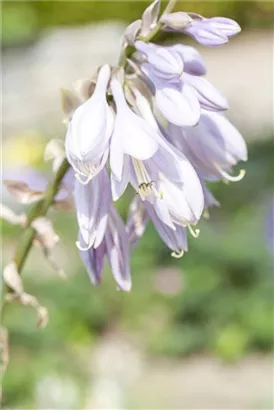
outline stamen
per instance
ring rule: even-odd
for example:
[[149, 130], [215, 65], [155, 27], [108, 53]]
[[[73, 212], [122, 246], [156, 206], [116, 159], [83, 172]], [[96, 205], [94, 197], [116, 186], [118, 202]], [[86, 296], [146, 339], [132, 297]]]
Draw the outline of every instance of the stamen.
[[184, 254], [184, 250], [182, 250], [178, 253], [177, 252], [173, 252], [172, 251], [171, 256], [178, 259], [182, 257]]
[[188, 225], [188, 228], [191, 234], [194, 238], [198, 238], [199, 234], [200, 234], [200, 230], [198, 229], [196, 229], [194, 230], [191, 225]]
[[241, 181], [245, 175], [246, 174], [246, 170], [245, 169], [241, 169], [238, 175], [234, 176], [233, 176], [229, 174], [225, 171], [218, 167], [218, 169], [221, 174], [227, 181], [236, 182]]
[[80, 241], [76, 241], [75, 243], [77, 247], [80, 251], [85, 251], [89, 250], [92, 246], [92, 244], [87, 245], [89, 246], [83, 247], [81, 246]]
[[132, 160], [136, 176], [139, 186], [138, 192], [142, 200], [144, 200], [148, 197], [152, 195], [156, 197], [161, 199], [163, 198], [163, 194], [162, 192], [158, 192], [156, 188], [155, 189], [154, 181], [151, 180], [145, 167], [143, 162], [135, 159], [133, 158]]

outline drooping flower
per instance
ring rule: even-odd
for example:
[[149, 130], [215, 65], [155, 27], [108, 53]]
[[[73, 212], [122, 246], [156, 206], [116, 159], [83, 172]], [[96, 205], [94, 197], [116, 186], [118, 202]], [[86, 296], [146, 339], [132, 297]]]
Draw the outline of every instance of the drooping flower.
[[[85, 265], [92, 283], [96, 285], [100, 283], [103, 269], [105, 255], [106, 255], [115, 280], [120, 289], [128, 292], [131, 288], [131, 281], [129, 261], [130, 252], [129, 239], [124, 224], [116, 210], [113, 206], [110, 206], [109, 211], [109, 215], [103, 240], [97, 248], [93, 247], [87, 250], [81, 250], [80, 255], [82, 260]], [[79, 241], [81, 248], [84, 243], [80, 232], [79, 234]]]
[[96, 175], [93, 179], [86, 184], [82, 184], [76, 180], [75, 183], [75, 189], [74, 194], [76, 211], [79, 228], [81, 235], [81, 241], [77, 241], [77, 245], [79, 249], [84, 250], [90, 249], [91, 247], [96, 248], [100, 245], [105, 234], [107, 224], [110, 202], [111, 197], [109, 179], [107, 172], [103, 169], [100, 173]]
[[106, 100], [106, 92], [110, 75], [110, 67], [107, 65], [103, 65], [99, 72], [95, 89], [91, 97], [83, 104], [77, 108], [68, 127], [66, 138], [66, 152], [67, 158], [74, 170], [76, 178], [82, 183], [88, 183], [104, 166], [107, 160], [109, 151], [109, 141], [113, 128], [113, 114]]
[[244, 171], [240, 172], [239, 176], [234, 177], [229, 174], [231, 167], [235, 165], [239, 161], [247, 161], [247, 150], [245, 142], [239, 131], [235, 128], [223, 114], [210, 111], [202, 110], [201, 118], [197, 126], [191, 128], [181, 127], [177, 127], [170, 123], [168, 129], [170, 138], [173, 144], [184, 152], [203, 178], [216, 180], [217, 179], [224, 179], [230, 181], [237, 181], [243, 177]]

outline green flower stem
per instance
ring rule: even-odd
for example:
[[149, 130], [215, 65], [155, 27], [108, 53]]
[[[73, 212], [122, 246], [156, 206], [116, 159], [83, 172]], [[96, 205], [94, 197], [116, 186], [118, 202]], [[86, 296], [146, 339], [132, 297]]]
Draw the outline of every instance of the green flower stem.
[[55, 196], [59, 189], [63, 178], [70, 166], [67, 160], [65, 158], [64, 160], [56, 173], [53, 181], [49, 183], [45, 192], [44, 197], [41, 201], [37, 202], [31, 209], [28, 216], [27, 221], [27, 226], [19, 243], [15, 251], [14, 261], [17, 267], [19, 274], [22, 269], [24, 264], [32, 245], [35, 234], [35, 230], [31, 227], [31, 223], [38, 217], [45, 216], [53, 201]]

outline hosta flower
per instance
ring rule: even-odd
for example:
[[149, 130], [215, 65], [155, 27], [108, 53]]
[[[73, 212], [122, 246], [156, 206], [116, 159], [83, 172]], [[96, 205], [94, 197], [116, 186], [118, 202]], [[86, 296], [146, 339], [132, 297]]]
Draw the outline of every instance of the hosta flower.
[[67, 158], [74, 170], [76, 178], [82, 183], [88, 183], [103, 167], [107, 161], [109, 149], [109, 141], [113, 128], [113, 115], [111, 110], [107, 103], [106, 96], [107, 87], [110, 76], [110, 66], [104, 65], [99, 72], [95, 89], [93, 95], [83, 104], [77, 108], [68, 127], [66, 138], [66, 150]]
[[110, 187], [108, 173], [104, 170], [103, 170], [85, 185], [76, 180], [75, 183], [75, 189], [74, 194], [76, 211], [79, 228], [82, 240], [77, 242], [78, 249], [86, 250], [92, 247], [97, 248], [101, 243], [105, 234], [110, 204]]
[[[125, 291], [129, 291], [131, 288], [131, 280], [129, 262], [129, 239], [123, 223], [115, 208], [112, 205], [109, 210], [109, 215], [104, 237], [104, 238], [100, 245], [96, 248], [91, 248], [88, 250], [81, 250], [80, 255], [85, 265], [92, 283], [96, 285], [100, 283], [103, 269], [105, 255], [107, 256], [114, 278], [119, 288]], [[79, 241], [81, 246], [83, 243], [83, 239], [79, 233]]]
[[201, 116], [199, 123], [196, 127], [189, 128], [183, 127], [177, 127], [172, 124], [168, 126], [169, 135], [174, 145], [183, 151], [201, 175], [208, 179], [224, 179], [233, 181], [241, 179], [244, 174], [244, 170], [240, 172], [239, 176], [234, 177], [229, 174], [231, 167], [235, 165], [238, 161], [247, 161], [247, 149], [243, 138], [239, 132], [229, 121], [224, 115], [219, 113], [203, 110]]
[[[202, 16], [195, 13], [187, 13], [190, 19], [187, 25], [185, 24], [186, 18], [184, 12], [179, 12], [175, 13], [172, 13], [162, 18], [162, 22], [165, 23], [164, 30], [171, 31], [182, 32], [191, 36], [202, 45], [209, 46], [217, 46], [228, 42], [229, 38], [239, 33], [241, 30], [240, 26], [232, 19], [221, 17], [205, 18]], [[176, 20], [176, 27], [172, 22]], [[181, 26], [180, 23], [180, 16], [181, 18]]]

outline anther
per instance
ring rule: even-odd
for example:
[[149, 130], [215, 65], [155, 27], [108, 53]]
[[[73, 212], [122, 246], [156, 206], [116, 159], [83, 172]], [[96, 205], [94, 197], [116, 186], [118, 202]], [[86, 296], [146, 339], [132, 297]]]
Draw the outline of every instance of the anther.
[[181, 250], [181, 251], [177, 253], [178, 252], [173, 252], [172, 251], [171, 256], [178, 259], [181, 258], [184, 254], [184, 250]]
[[188, 228], [191, 234], [194, 238], [198, 238], [199, 234], [200, 234], [200, 230], [198, 229], [196, 229], [194, 230], [191, 225], [188, 225]]

